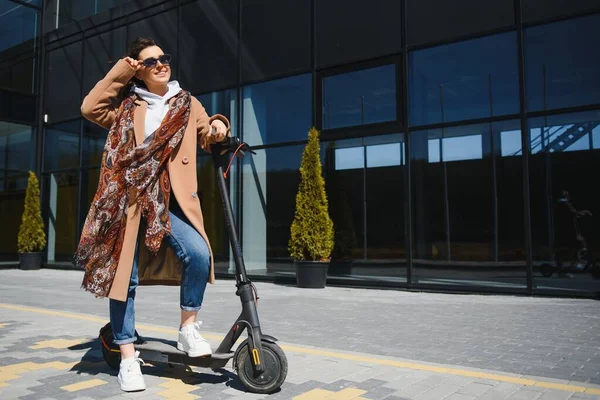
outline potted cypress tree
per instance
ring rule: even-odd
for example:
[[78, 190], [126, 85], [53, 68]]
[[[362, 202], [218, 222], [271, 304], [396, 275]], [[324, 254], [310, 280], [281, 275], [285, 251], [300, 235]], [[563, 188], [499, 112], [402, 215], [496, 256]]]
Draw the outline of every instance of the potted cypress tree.
[[298, 287], [307, 288], [325, 288], [326, 280], [330, 258], [334, 244], [334, 234], [333, 223], [329, 215], [327, 198], [320, 157], [319, 131], [313, 127], [308, 134], [308, 142], [303, 152], [300, 169], [301, 178], [296, 198], [295, 216], [291, 228], [291, 232], [288, 249], [294, 261]]
[[43, 251], [46, 244], [46, 239], [43, 221], [41, 216], [40, 197], [39, 182], [34, 172], [30, 171], [26, 193], [24, 210], [18, 236], [18, 247], [20, 263], [20, 269], [27, 270], [36, 270], [41, 268]]

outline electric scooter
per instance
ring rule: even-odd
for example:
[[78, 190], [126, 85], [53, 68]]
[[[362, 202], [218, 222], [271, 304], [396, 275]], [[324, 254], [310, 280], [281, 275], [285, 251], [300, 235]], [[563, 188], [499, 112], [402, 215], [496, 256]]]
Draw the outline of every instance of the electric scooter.
[[572, 219], [572, 223], [575, 231], [575, 238], [581, 245], [577, 250], [575, 258], [571, 263], [567, 264], [563, 261], [563, 257], [555, 255], [555, 265], [549, 263], [545, 263], [540, 266], [540, 273], [545, 277], [551, 277], [554, 273], [563, 274], [581, 273], [590, 272], [595, 279], [600, 279], [600, 266], [597, 265], [591, 253], [588, 249], [588, 245], [586, 240], [581, 231], [579, 219], [583, 217], [591, 217], [592, 213], [588, 210], [577, 210], [571, 202], [568, 191], [563, 191], [562, 196], [558, 201], [559, 206], [565, 207]]
[[[277, 345], [275, 337], [263, 334], [260, 327], [257, 309], [258, 296], [255, 287], [248, 278], [234, 223], [233, 215], [225, 181], [228, 169], [235, 157], [243, 158], [246, 152], [254, 153], [247, 143], [242, 142], [236, 137], [229, 137], [226, 141], [212, 145], [211, 152], [217, 172], [217, 177], [224, 213], [232, 248], [236, 270], [236, 294], [241, 300], [242, 310], [239, 316], [217, 349], [209, 356], [192, 358], [176, 348], [176, 342], [154, 338], [144, 338], [135, 332], [138, 339], [134, 344], [135, 349], [140, 352], [140, 358], [153, 362], [202, 367], [215, 370], [223, 367], [233, 358], [233, 366], [241, 381], [251, 393], [269, 394], [278, 390], [285, 380], [288, 369], [288, 363], [284, 351]], [[119, 346], [113, 343], [113, 333], [109, 322], [100, 331], [99, 337], [102, 343], [102, 353], [104, 361], [113, 369], [118, 370], [121, 360]], [[232, 348], [244, 331], [248, 330], [248, 336], [233, 353]], [[228, 160], [230, 153], [233, 157]]]

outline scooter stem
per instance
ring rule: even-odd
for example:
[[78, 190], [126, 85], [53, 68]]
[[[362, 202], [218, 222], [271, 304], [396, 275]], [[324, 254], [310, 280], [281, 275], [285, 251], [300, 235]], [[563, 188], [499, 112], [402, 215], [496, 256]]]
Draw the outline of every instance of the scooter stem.
[[217, 168], [217, 180], [224, 212], [225, 214], [225, 220], [231, 244], [236, 270], [236, 279], [238, 287], [242, 283], [248, 282], [246, 274], [246, 271], [238, 236], [235, 227], [235, 222], [224, 176], [224, 165], [226, 157], [229, 153], [221, 154], [221, 149], [226, 146], [217, 144], [218, 145], [213, 145], [212, 154], [215, 165]]

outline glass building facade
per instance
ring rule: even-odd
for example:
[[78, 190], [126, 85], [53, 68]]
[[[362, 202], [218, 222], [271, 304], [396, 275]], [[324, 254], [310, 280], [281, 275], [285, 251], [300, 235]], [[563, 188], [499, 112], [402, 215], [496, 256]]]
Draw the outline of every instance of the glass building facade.
[[[17, 260], [16, 240], [29, 169], [37, 172], [41, 182], [43, 215], [48, 237], [46, 264], [70, 264], [98, 180], [100, 160], [107, 132], [81, 118], [80, 101], [126, 51], [127, 43], [139, 36], [152, 36], [173, 58], [173, 77], [201, 101], [209, 113], [223, 113], [231, 120], [233, 132], [254, 147], [257, 154], [235, 162], [228, 182], [247, 268], [254, 279], [293, 281], [295, 272], [287, 247], [299, 180], [300, 159], [311, 125], [321, 130], [321, 154], [331, 217], [335, 225], [335, 247], [328, 273], [331, 284], [435, 290], [600, 296], [600, 279], [593, 266], [600, 263], [600, 201], [594, 196], [595, 172], [600, 166], [600, 56], [595, 38], [600, 37], [600, 5], [597, 1], [523, 0], [463, 1], [425, 0], [180, 0], [176, 1], [0, 0], [0, 219], [0, 262]], [[199, 194], [219, 276], [231, 275], [233, 266], [211, 157], [199, 150]]]

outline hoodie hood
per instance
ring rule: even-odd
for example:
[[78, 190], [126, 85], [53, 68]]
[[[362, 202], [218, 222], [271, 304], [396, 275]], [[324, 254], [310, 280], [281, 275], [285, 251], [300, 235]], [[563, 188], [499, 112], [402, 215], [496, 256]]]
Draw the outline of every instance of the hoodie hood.
[[167, 92], [164, 96], [160, 96], [151, 92], [144, 88], [136, 86], [133, 87], [134, 92], [140, 96], [144, 100], [148, 103], [150, 107], [159, 104], [163, 104], [173, 97], [177, 95], [181, 90], [181, 88], [178, 81], [172, 81], [167, 84], [168, 88]]
[[140, 87], [134, 86], [133, 91], [142, 99], [148, 103], [147, 111], [145, 121], [145, 137], [149, 137], [161, 124], [169, 109], [169, 99], [177, 95], [181, 91], [181, 87], [177, 81], [172, 81], [168, 83], [168, 91], [163, 97], [150, 92], [146, 89]]

